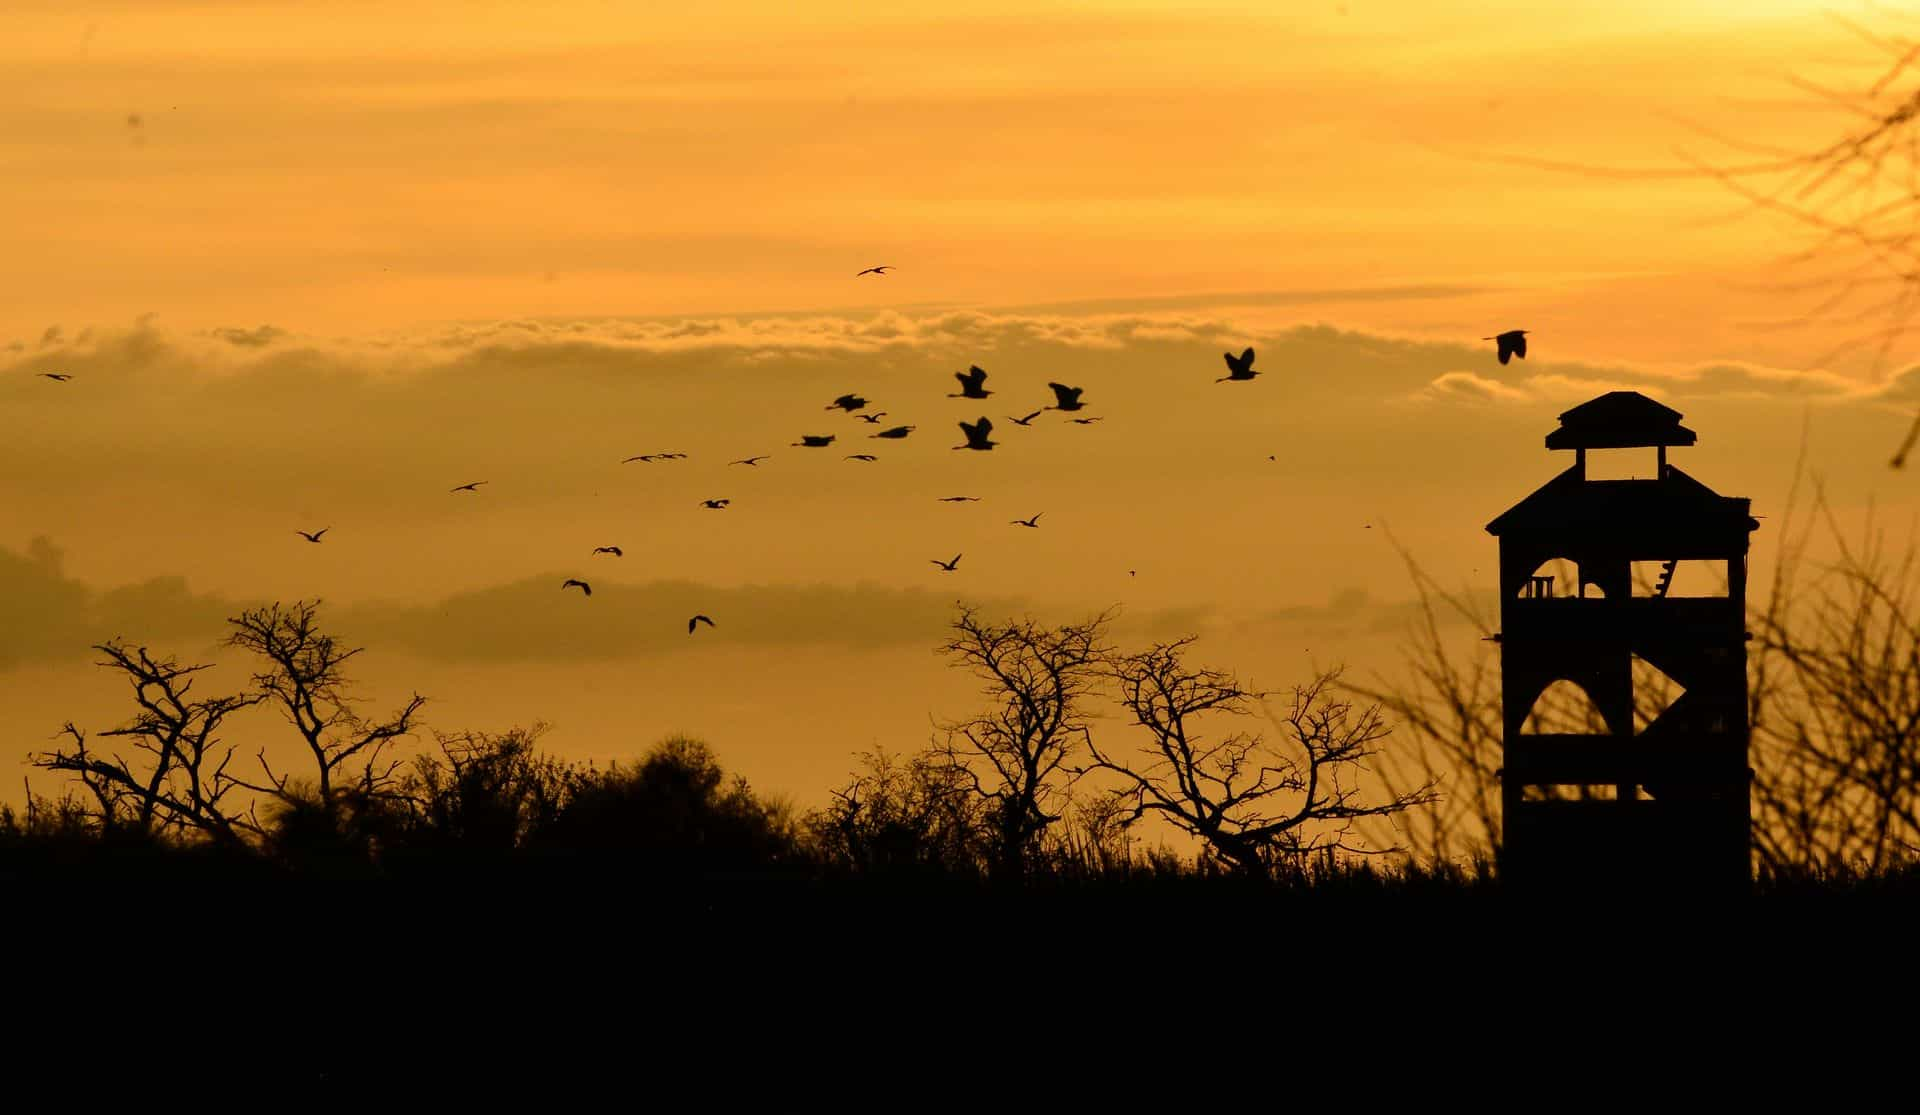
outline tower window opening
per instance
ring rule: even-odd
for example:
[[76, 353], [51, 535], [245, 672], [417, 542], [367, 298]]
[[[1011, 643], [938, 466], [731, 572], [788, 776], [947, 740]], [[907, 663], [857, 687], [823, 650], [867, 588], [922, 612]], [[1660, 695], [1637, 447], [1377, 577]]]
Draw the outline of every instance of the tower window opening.
[[1653, 448], [1629, 448], [1587, 449], [1585, 455], [1585, 478], [1591, 481], [1633, 480], [1653, 480], [1659, 478], [1663, 456]]

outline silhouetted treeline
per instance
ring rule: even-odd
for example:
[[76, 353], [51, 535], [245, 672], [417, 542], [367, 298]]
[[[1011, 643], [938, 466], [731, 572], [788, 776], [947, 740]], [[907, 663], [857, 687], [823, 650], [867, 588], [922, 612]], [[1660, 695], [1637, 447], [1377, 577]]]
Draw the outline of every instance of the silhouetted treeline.
[[[981, 712], [942, 724], [935, 744], [911, 753], [871, 752], [824, 803], [805, 811], [757, 792], [697, 739], [668, 737], [632, 760], [601, 766], [564, 761], [540, 750], [544, 724], [502, 732], [426, 732], [417, 693], [384, 717], [363, 714], [344, 668], [357, 654], [322, 631], [316, 602], [258, 608], [233, 618], [230, 644], [258, 663], [245, 690], [221, 695], [194, 691], [204, 669], [119, 641], [99, 645], [100, 664], [128, 681], [135, 712], [117, 727], [91, 735], [70, 723], [33, 764], [70, 778], [70, 790], [0, 811], [0, 877], [25, 878], [366, 879], [584, 884], [600, 889], [669, 884], [770, 893], [1138, 892], [1199, 887], [1214, 893], [1472, 893], [1496, 887], [1492, 844], [1459, 822], [1485, 807], [1491, 765], [1425, 769], [1413, 779], [1379, 776], [1395, 714], [1429, 742], [1445, 722], [1404, 693], [1358, 704], [1333, 671], [1276, 695], [1248, 687], [1230, 673], [1190, 664], [1191, 638], [1125, 651], [1108, 641], [1108, 615], [1052, 627], [1029, 619], [994, 623], [963, 607], [942, 653], [983, 682]], [[1920, 890], [1914, 862], [1889, 851], [1870, 859], [1835, 857], [1808, 871], [1763, 873], [1764, 889]], [[228, 716], [256, 705], [279, 711], [299, 760], [239, 755], [221, 734]], [[1472, 721], [1498, 701], [1454, 672], [1451, 711]], [[1808, 762], [1848, 771], [1805, 721], [1791, 722]], [[1870, 766], [1894, 803], [1913, 787], [1914, 772]], [[1090, 701], [1108, 699], [1126, 722], [1093, 737]], [[1881, 808], [1881, 832], [1903, 839], [1899, 811]], [[1772, 780], [1758, 788], [1763, 810], [1781, 791]], [[1770, 628], [1768, 646], [1800, 646]]]
[[[1363, 793], [1352, 776], [1387, 732], [1375, 709], [1357, 710], [1332, 691], [1332, 674], [1296, 689], [1272, 736], [1254, 729], [1266, 695], [1185, 661], [1190, 639], [1125, 653], [1107, 640], [1108, 615], [1054, 627], [1027, 620], [992, 623], [963, 607], [943, 653], [984, 682], [984, 711], [943, 725], [944, 739], [914, 754], [871, 753], [823, 806], [804, 812], [755, 792], [698, 740], [670, 737], [631, 762], [599, 767], [562, 761], [539, 750], [543, 724], [501, 733], [431, 733], [431, 743], [406, 755], [400, 744], [426, 734], [417, 693], [385, 716], [363, 713], [345, 669], [358, 654], [323, 631], [317, 601], [252, 609], [232, 619], [229, 645], [257, 663], [247, 688], [223, 695], [195, 690], [207, 670], [120, 640], [97, 645], [101, 664], [127, 681], [135, 712], [117, 727], [91, 734], [70, 721], [34, 765], [69, 777], [71, 790], [0, 812], [0, 869], [15, 875], [172, 872], [332, 878], [674, 878], [982, 886], [1233, 877], [1249, 883], [1382, 885], [1425, 875], [1374, 870], [1353, 823], [1426, 804], [1430, 791]], [[223, 736], [231, 716], [255, 707], [279, 712], [295, 746], [243, 756]], [[1092, 741], [1088, 702], [1109, 691], [1134, 716], [1138, 751]], [[1162, 818], [1192, 840], [1185, 853], [1137, 838], [1142, 819]]]
[[[260, 813], [258, 840], [225, 844], [179, 829], [112, 823], [79, 796], [35, 797], [26, 809], [0, 808], [0, 872], [11, 874], [150, 874], [493, 879], [583, 873], [595, 878], [832, 881], [881, 880], [901, 885], [986, 884], [995, 878], [1003, 829], [986, 800], [959, 785], [955, 770], [928, 753], [902, 758], [879, 752], [822, 808], [801, 815], [726, 772], [707, 744], [682, 736], [666, 738], [633, 763], [598, 767], [561, 761], [538, 750], [539, 726], [502, 733], [447, 736], [391, 776], [376, 794], [344, 789], [325, 807], [317, 797], [292, 795]], [[1025, 852], [1022, 877], [1026, 882], [1059, 883], [1217, 878], [1230, 872], [1161, 847], [1133, 849], [1101, 818], [1078, 813]], [[1328, 857], [1287, 879], [1292, 885], [1343, 882], [1357, 888], [1461, 880], [1351, 866]]]

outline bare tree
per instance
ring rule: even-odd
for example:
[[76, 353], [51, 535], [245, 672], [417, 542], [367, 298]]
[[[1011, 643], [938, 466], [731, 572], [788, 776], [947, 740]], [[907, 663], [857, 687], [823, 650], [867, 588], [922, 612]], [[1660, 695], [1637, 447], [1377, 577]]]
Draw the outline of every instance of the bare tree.
[[[1737, 165], [1698, 164], [1701, 170], [1763, 210], [1782, 216], [1809, 234], [1808, 243], [1785, 262], [1826, 268], [1800, 286], [1822, 292], [1811, 316], [1880, 321], [1815, 363], [1823, 363], [1850, 349], [1872, 348], [1875, 368], [1883, 367], [1910, 330], [1920, 299], [1920, 119], [1920, 41], [1896, 28], [1875, 32], [1836, 15], [1835, 21], [1853, 33], [1877, 56], [1852, 88], [1837, 88], [1793, 75], [1787, 81], [1842, 120], [1829, 141], [1802, 150], [1720, 136], [1715, 137], [1744, 153], [1762, 155], [1763, 161]], [[1898, 468], [1912, 443], [1911, 436], [1892, 461]]]
[[938, 650], [956, 665], [965, 666], [985, 683], [984, 694], [996, 705], [991, 711], [943, 726], [946, 740], [936, 748], [990, 807], [991, 859], [995, 873], [1016, 878], [1024, 875], [1048, 828], [1062, 818], [1072, 778], [1071, 761], [1087, 736], [1082, 707], [1100, 678], [1106, 628], [1114, 615], [1110, 610], [1082, 623], [1048, 627], [1030, 619], [995, 625], [982, 621], [973, 608], [963, 606], [952, 627], [955, 636]]
[[1199, 722], [1248, 717], [1269, 694], [1246, 688], [1229, 673], [1186, 665], [1185, 654], [1195, 639], [1188, 637], [1110, 660], [1122, 703], [1147, 735], [1131, 757], [1105, 750], [1089, 736], [1090, 769], [1109, 772], [1124, 783], [1114, 794], [1130, 806], [1129, 821], [1155, 814], [1206, 843], [1208, 850], [1242, 874], [1266, 877], [1280, 867], [1302, 872], [1313, 854], [1371, 853], [1355, 829], [1363, 819], [1390, 817], [1435, 799], [1432, 781], [1376, 800], [1363, 792], [1360, 781], [1390, 730], [1377, 705], [1359, 707], [1337, 696], [1337, 669], [1293, 688], [1287, 710], [1272, 719], [1280, 738], [1242, 729], [1202, 735]]
[[[1346, 684], [1346, 688], [1361, 698], [1379, 703], [1410, 738], [1411, 745], [1382, 756], [1380, 775], [1392, 792], [1429, 784], [1443, 789], [1432, 806], [1397, 819], [1416, 855], [1430, 863], [1491, 859], [1502, 840], [1500, 775], [1504, 760], [1504, 716], [1496, 616], [1486, 597], [1444, 588], [1389, 534], [1414, 586], [1418, 608], [1403, 651], [1403, 671], [1399, 677], [1377, 677], [1369, 684]], [[1549, 687], [1530, 710], [1531, 731], [1604, 735], [1608, 730], [1592, 702], [1562, 687]], [[1633, 666], [1633, 698], [1636, 723], [1652, 723], [1679, 694], [1671, 679], [1638, 659]], [[1577, 576], [1565, 562], [1548, 565], [1560, 583], [1577, 583]], [[1638, 591], [1650, 595], [1651, 578], [1638, 574]], [[1545, 788], [1583, 797], [1588, 787]], [[1766, 690], [1757, 681], [1749, 691], [1756, 696]]]
[[69, 721], [59, 733], [69, 744], [32, 756], [30, 762], [43, 769], [73, 774], [96, 800], [98, 821], [104, 828], [129, 828], [144, 834], [191, 832], [232, 844], [259, 828], [248, 816], [235, 812], [225, 800], [240, 783], [227, 770], [233, 751], [218, 735], [226, 717], [261, 700], [257, 693], [193, 698], [194, 677], [208, 665], [181, 665], [174, 657], [154, 658], [147, 649], [113, 641], [94, 646], [106, 657], [98, 665], [120, 671], [131, 684], [138, 711], [126, 724], [100, 734], [128, 740], [135, 755], [103, 755], [90, 747], [86, 733]]
[[1419, 607], [1404, 650], [1404, 676], [1397, 680], [1378, 678], [1370, 685], [1348, 684], [1347, 689], [1363, 699], [1379, 704], [1404, 731], [1410, 742], [1382, 761], [1381, 775], [1392, 794], [1408, 793], [1421, 786], [1446, 787], [1430, 807], [1403, 818], [1414, 853], [1433, 864], [1464, 858], [1490, 859], [1502, 838], [1499, 777], [1504, 747], [1500, 668], [1495, 634], [1499, 623], [1470, 592], [1445, 590], [1415, 562], [1410, 553], [1394, 541], [1416, 591]]
[[1896, 551], [1869, 521], [1862, 542], [1852, 543], [1819, 497], [1815, 511], [1840, 554], [1809, 574], [1802, 571], [1805, 533], [1784, 545], [1781, 580], [1767, 611], [1754, 619], [1759, 648], [1770, 670], [1767, 714], [1755, 724], [1755, 832], [1762, 863], [1776, 870], [1877, 872], [1920, 854], [1920, 557], [1911, 541]]
[[344, 789], [369, 802], [390, 790], [403, 761], [388, 755], [389, 747], [415, 730], [415, 717], [426, 700], [417, 693], [387, 719], [367, 719], [355, 709], [343, 667], [364, 648], [344, 648], [317, 626], [318, 602], [299, 601], [289, 606], [275, 604], [247, 611], [228, 621], [235, 628], [228, 643], [266, 657], [270, 666], [251, 679], [261, 699], [277, 705], [298, 734], [313, 760], [313, 802], [305, 802], [292, 775], [275, 771], [262, 750], [257, 758], [266, 778], [265, 784], [247, 783], [249, 787], [293, 805], [297, 800], [331, 812]]
[[[1779, 262], [1800, 274], [1777, 287], [1809, 297], [1808, 309], [1785, 324], [1795, 327], [1822, 320], [1847, 327], [1849, 337], [1810, 364], [1822, 366], [1851, 351], [1869, 350], [1875, 372], [1884, 370], [1912, 331], [1920, 303], [1920, 43], [1913, 14], [1878, 9], [1883, 26], [1873, 30], [1831, 12], [1828, 16], [1859, 39], [1867, 52], [1848, 80], [1835, 84], [1787, 74], [1786, 81], [1816, 107], [1831, 111], [1837, 121], [1821, 142], [1795, 147], [1727, 134], [1696, 124], [1693, 129], [1732, 154], [1717, 158], [1682, 154], [1683, 166], [1624, 169], [1558, 162], [1522, 155], [1492, 156], [1497, 161], [1605, 178], [1695, 178], [1715, 180], [1762, 212], [1774, 215], [1806, 238]], [[1920, 435], [1918, 415], [1889, 463], [1901, 468]]]

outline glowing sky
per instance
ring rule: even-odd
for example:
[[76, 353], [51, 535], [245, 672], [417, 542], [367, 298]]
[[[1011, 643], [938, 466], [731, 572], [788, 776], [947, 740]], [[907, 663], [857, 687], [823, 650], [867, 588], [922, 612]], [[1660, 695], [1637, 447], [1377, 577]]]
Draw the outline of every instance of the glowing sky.
[[[622, 755], [669, 730], [699, 731], [758, 779], [812, 798], [857, 747], [922, 743], [930, 716], [962, 713], [969, 688], [943, 682], [930, 652], [953, 596], [1068, 612], [1124, 602], [1138, 632], [1210, 631], [1224, 663], [1284, 684], [1311, 659], [1387, 660], [1404, 579], [1381, 522], [1448, 575], [1469, 579], [1492, 551], [1480, 526], [1558, 467], [1538, 446], [1559, 410], [1612, 386], [1637, 386], [1683, 409], [1703, 440], [1681, 464], [1725, 491], [1778, 501], [1804, 421], [1838, 504], [1908, 506], [1885, 464], [1916, 382], [1857, 356], [1821, 361], [1858, 323], [1796, 321], [1811, 297], [1775, 266], [1805, 238], [1698, 176], [1611, 177], [1518, 166], [1511, 157], [1650, 171], [1745, 157], [1703, 132], [1794, 148], [1826, 141], [1847, 121], [1784, 79], [1858, 82], [1879, 60], [1817, 3], [872, 4], [359, 3], [8, 3], [0, 20], [0, 461], [8, 493], [0, 509], [0, 694], [19, 722], [16, 754], [83, 709], [102, 728], [124, 711], [85, 668], [85, 643], [119, 633], [199, 656], [233, 603], [324, 595], [369, 654], [375, 688], [431, 690], [451, 727], [549, 718], [569, 754]], [[1009, 429], [1056, 378], [1083, 384], [1104, 425]], [[716, 599], [733, 608], [723, 634], [692, 649], [649, 626]], [[823, 405], [852, 389], [918, 430], [896, 447]], [[1000, 452], [957, 455], [955, 421], [986, 413], [1004, 428]], [[1531, 360], [1501, 369], [1479, 337], [1519, 325], [1536, 331]], [[998, 393], [986, 408], [942, 398], [967, 363], [987, 365]], [[1216, 387], [1222, 348], [1259, 345], [1259, 382]], [[617, 465], [621, 456], [670, 447], [692, 454], [679, 464]], [[787, 444], [810, 432], [843, 434], [833, 451], [809, 456]], [[591, 603], [553, 589], [574, 574], [597, 579]], [[776, 457], [751, 475], [724, 462], [763, 451]], [[927, 564], [962, 550], [965, 581]], [[474, 478], [494, 481], [476, 500], [445, 493]], [[291, 532], [331, 525], [321, 548]], [[1004, 526], [1041, 510], [1045, 530]], [[873, 467], [841, 459], [881, 444]]]
[[[1863, 74], [1877, 58], [1814, 4], [1670, 2], [931, 5], [347, 3], [312, 5], [11, 3], [0, 17], [0, 241], [8, 244], [0, 326], [35, 332], [49, 322], [125, 321], [146, 311], [188, 327], [260, 323], [351, 332], [452, 318], [813, 309], [929, 303], [999, 304], [1189, 293], [1445, 284], [1500, 289], [1500, 301], [1471, 308], [1404, 305], [1342, 323], [1480, 333], [1475, 314], [1521, 315], [1599, 358], [1688, 359], [1775, 351], [1724, 322], [1783, 312], [1724, 286], [1769, 253], [1777, 225], [1726, 219], [1741, 208], [1716, 184], [1694, 180], [1603, 181], [1477, 160], [1512, 153], [1604, 166], [1676, 167], [1675, 148], [1727, 156], [1689, 124], [1771, 144], [1828, 135], [1837, 119], [1783, 79]], [[885, 291], [846, 280], [873, 261], [902, 265]]]

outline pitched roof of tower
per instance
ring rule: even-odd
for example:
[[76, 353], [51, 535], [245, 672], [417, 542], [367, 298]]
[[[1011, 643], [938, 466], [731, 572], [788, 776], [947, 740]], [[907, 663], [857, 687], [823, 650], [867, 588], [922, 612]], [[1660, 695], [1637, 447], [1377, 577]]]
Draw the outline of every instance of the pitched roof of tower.
[[1680, 425], [1681, 414], [1635, 391], [1612, 391], [1568, 410], [1559, 416], [1560, 428], [1547, 435], [1544, 443], [1548, 449], [1614, 448], [1691, 445], [1698, 439], [1695, 432]]

